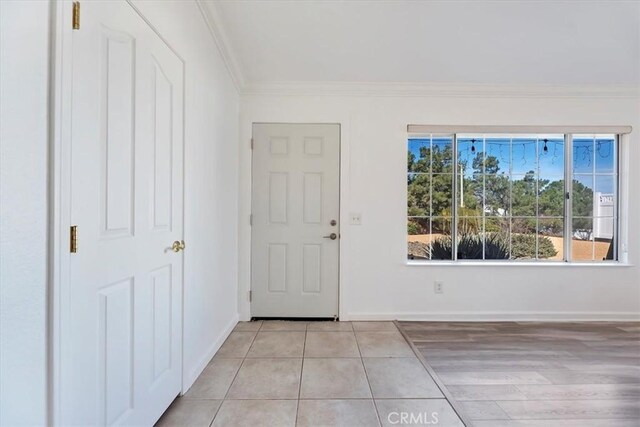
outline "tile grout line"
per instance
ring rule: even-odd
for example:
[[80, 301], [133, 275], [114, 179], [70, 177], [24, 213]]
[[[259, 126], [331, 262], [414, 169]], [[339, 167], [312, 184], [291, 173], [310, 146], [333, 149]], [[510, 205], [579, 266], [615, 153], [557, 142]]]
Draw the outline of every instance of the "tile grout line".
[[514, 419], [511, 415], [505, 408], [500, 405], [499, 401], [493, 400], [492, 402], [505, 414], [506, 414], [509, 420], [514, 420]]
[[224, 403], [224, 399], [223, 398], [220, 402], [220, 404], [216, 410], [209, 424], [208, 423], [209, 427], [210, 427], [214, 424], [213, 423], [221, 408], [223, 403]]
[[393, 322], [420, 362], [431, 377], [441, 392], [463, 424], [468, 427], [474, 425], [471, 419], [467, 415], [461, 407], [460, 403], [452, 395], [442, 381], [417, 348], [409, 338], [407, 334], [401, 327], [398, 321], [394, 320]]
[[226, 402], [227, 398], [232, 386], [236, 379], [241, 369], [254, 342], [257, 335], [262, 327], [263, 323], [259, 327], [255, 332], [255, 334], [247, 351], [242, 359], [242, 361], [235, 374], [223, 398], [219, 407], [210, 424], [210, 427], [212, 426], [216, 416], [217, 416], [222, 406]]
[[[222, 359], [243, 359], [231, 382], [225, 394], [221, 399], [201, 398], [185, 398], [186, 394], [178, 397], [188, 400], [199, 401], [206, 400], [204, 401], [215, 400], [219, 400], [220, 402], [211, 420], [208, 424], [209, 427], [211, 427], [222, 406], [231, 387], [246, 357], [245, 353], [245, 357], [241, 358], [235, 357], [237, 358], [219, 358]], [[236, 328], [240, 322], [237, 322], [227, 338], [228, 339], [230, 335], [234, 332], [242, 332], [240, 331], [235, 331], [235, 327]], [[207, 367], [215, 359], [217, 352], [216, 353], [207, 364]], [[250, 347], [252, 345], [258, 330], [256, 330], [256, 334], [252, 340]], [[226, 342], [226, 338], [224, 343], [220, 347], [221, 349], [225, 342]], [[169, 408], [168, 408], [162, 416], [167, 412]]]
[[354, 336], [360, 357], [361, 362], [369, 388], [370, 391], [375, 413], [376, 414], [376, 418], [380, 426], [382, 426], [382, 424], [375, 397], [371, 386], [366, 367], [365, 367], [363, 358], [356, 333], [355, 328], [353, 328], [353, 322], [352, 327]]
[[[232, 380], [229, 385], [225, 394], [221, 400], [220, 404], [217, 409], [212, 419], [209, 424], [209, 427], [211, 427], [222, 407], [233, 384], [246, 358], [246, 354], [245, 354]], [[254, 341], [257, 334], [262, 325], [263, 324], [261, 324], [253, 338], [250, 345], [248, 351], [247, 349], [247, 353], [253, 344], [253, 340]], [[239, 321], [234, 328], [235, 329], [239, 323]], [[234, 331], [233, 329], [231, 333], [235, 332]], [[214, 353], [214, 357], [215, 359], [215, 355]]]
[[306, 346], [307, 335], [309, 323], [305, 324], [305, 334], [303, 342], [302, 358], [301, 365], [299, 384], [298, 395], [296, 406], [295, 427], [298, 423], [298, 418], [301, 392], [302, 378], [304, 366]]

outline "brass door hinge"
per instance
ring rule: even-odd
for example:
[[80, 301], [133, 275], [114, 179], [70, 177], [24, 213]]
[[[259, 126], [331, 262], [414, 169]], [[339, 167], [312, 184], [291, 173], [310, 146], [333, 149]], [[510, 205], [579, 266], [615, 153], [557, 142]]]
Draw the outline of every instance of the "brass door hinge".
[[72, 26], [73, 30], [79, 30], [80, 28], [80, 2], [76, 1], [74, 3], [73, 1], [72, 20]]
[[74, 225], [70, 227], [70, 252], [73, 253], [77, 253], [77, 227], [78, 226]]
[[254, 148], [254, 141], [252, 137], [250, 141], [250, 147], [252, 151]]

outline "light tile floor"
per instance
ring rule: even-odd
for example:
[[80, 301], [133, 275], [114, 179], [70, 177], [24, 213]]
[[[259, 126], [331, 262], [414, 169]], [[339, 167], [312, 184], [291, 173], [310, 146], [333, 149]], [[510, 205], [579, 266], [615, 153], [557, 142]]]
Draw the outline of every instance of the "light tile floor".
[[239, 323], [189, 391], [174, 402], [159, 421], [157, 426], [231, 426], [235, 427], [326, 426], [368, 426], [395, 425], [464, 426], [435, 383], [392, 322], [329, 322], [257, 321]]

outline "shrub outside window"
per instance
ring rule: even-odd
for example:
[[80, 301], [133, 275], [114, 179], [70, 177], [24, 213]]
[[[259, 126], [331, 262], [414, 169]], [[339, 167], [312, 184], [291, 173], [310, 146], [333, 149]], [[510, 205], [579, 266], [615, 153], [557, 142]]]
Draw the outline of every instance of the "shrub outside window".
[[612, 134], [461, 134], [418, 134], [409, 136], [407, 173], [408, 259], [416, 260], [500, 260], [552, 262], [557, 261], [617, 261], [618, 203], [618, 135]]

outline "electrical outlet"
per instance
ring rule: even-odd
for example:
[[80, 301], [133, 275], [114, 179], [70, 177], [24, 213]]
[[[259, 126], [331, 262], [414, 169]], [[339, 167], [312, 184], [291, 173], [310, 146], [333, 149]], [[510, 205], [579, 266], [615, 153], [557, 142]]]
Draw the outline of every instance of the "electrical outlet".
[[440, 281], [434, 281], [434, 293], [438, 294], [442, 294], [444, 291], [443, 286], [444, 288], [444, 282]]
[[351, 225], [361, 225], [362, 223], [361, 213], [350, 213], [349, 216]]

